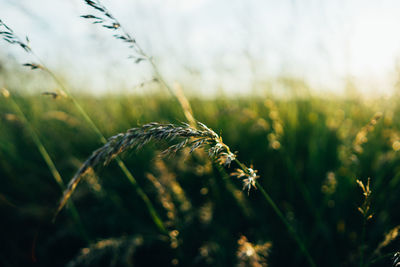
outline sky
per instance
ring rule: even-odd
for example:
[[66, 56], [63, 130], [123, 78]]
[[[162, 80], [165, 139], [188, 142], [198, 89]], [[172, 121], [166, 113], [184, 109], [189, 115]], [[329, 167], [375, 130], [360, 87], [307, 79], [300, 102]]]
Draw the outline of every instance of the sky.
[[[315, 91], [341, 93], [350, 79], [362, 93], [385, 94], [391, 92], [398, 79], [400, 48], [400, 1], [392, 0], [371, 1], [347, 0], [325, 1], [319, 0], [155, 0], [103, 0], [102, 2], [137, 41], [147, 54], [153, 57], [165, 78], [172, 84], [179, 82], [189, 94], [215, 95], [223, 91], [228, 94], [250, 94], [263, 89], [263, 82], [273, 81], [283, 76], [305, 80]], [[97, 14], [81, 0], [0, 0], [0, 18], [21, 37], [28, 35], [34, 52], [54, 71], [63, 75], [75, 89], [96, 93], [143, 90], [138, 84], [152, 79], [151, 67], [145, 61], [138, 64], [128, 58], [132, 51], [125, 44], [113, 38], [110, 30], [91, 24], [80, 15]], [[30, 60], [22, 50], [0, 40], [0, 53], [24, 63]], [[281, 86], [274, 86], [275, 90], [286, 90]]]

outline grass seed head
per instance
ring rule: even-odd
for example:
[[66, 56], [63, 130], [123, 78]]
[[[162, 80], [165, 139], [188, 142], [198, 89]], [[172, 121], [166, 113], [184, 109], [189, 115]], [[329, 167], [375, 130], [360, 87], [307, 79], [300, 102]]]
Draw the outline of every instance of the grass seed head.
[[0, 21], [0, 36], [7, 42], [11, 44], [16, 44], [18, 45], [26, 51], [26, 52], [31, 53], [32, 51], [29, 44], [29, 39], [27, 36], [25, 39], [25, 41], [24, 41], [17, 36], [14, 31], [1, 20]]
[[232, 173], [231, 172], [231, 176], [235, 176], [240, 179], [244, 178], [243, 179], [242, 181], [243, 183], [243, 190], [247, 189], [249, 195], [249, 193], [251, 188], [257, 189], [256, 188], [256, 179], [257, 179], [261, 176], [257, 175], [257, 173], [258, 171], [253, 169], [253, 166], [249, 167], [251, 168], [243, 169], [236, 169], [236, 171]]
[[[129, 129], [127, 132], [118, 134], [108, 139], [108, 142], [100, 148], [93, 152], [91, 156], [87, 159], [73, 177], [64, 193], [58, 208], [56, 214], [62, 209], [84, 175], [90, 170], [101, 164], [107, 164], [121, 153], [131, 149], [139, 149], [151, 141], [155, 142], [170, 141], [177, 141], [177, 143], [168, 147], [162, 154], [168, 154], [175, 153], [185, 147], [189, 147], [191, 152], [199, 148], [209, 147], [208, 154], [214, 160], [225, 165], [229, 164], [236, 156], [230, 152], [229, 147], [222, 143], [222, 138], [204, 124], [198, 122], [199, 128], [198, 130], [185, 123], [181, 125], [165, 124], [161, 124], [156, 122], [152, 122], [144, 125], [141, 127]], [[251, 186], [255, 186], [256, 173], [250, 168], [245, 172], [250, 175], [244, 180], [249, 191]]]
[[373, 215], [370, 211], [371, 196], [372, 192], [370, 189], [370, 179], [369, 177], [366, 186], [362, 181], [358, 180], [356, 180], [357, 183], [362, 190], [363, 191], [364, 199], [363, 203], [358, 209], [365, 219], [366, 220], [368, 221], [369, 220], [373, 217]]
[[98, 24], [107, 29], [115, 31], [113, 37], [126, 43], [134, 50], [135, 54], [129, 57], [135, 59], [135, 63], [140, 63], [141, 61], [149, 59], [149, 58], [138, 45], [133, 37], [125, 31], [121, 24], [101, 2], [97, 0], [85, 0], [85, 3], [91, 7], [96, 10], [99, 15], [94, 15], [90, 14], [80, 16], [85, 19], [91, 20], [93, 24]]

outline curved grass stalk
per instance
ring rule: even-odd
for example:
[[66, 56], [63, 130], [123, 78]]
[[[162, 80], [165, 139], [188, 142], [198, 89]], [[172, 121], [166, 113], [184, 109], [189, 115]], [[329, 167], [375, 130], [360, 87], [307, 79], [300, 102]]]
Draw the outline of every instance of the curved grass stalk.
[[[42, 157], [49, 169], [55, 181], [63, 192], [66, 188], [60, 174], [50, 156], [35, 130], [28, 120], [24, 113], [18, 104], [11, 95], [8, 90], [7, 91], [4, 87], [1, 91], [2, 95], [10, 100], [10, 102], [28, 131], [31, 136], [34, 143], [38, 149]], [[89, 240], [87, 233], [83, 225], [78, 212], [75, 206], [72, 201], [69, 201], [69, 207], [68, 211], [69, 211], [72, 218], [78, 226], [81, 233], [86, 240], [86, 241], [90, 241]]]
[[[152, 81], [158, 81], [178, 103], [181, 108], [185, 118], [189, 125], [196, 129], [197, 125], [190, 103], [184, 94], [182, 88], [178, 87], [174, 90], [165, 80], [153, 58], [146, 53], [137, 42], [126, 30], [123, 26], [111, 13], [108, 9], [97, 0], [84, 0], [87, 4], [96, 10], [102, 17], [91, 15], [84, 15], [80, 17], [92, 20], [93, 24], [99, 24], [106, 28], [118, 33], [113, 35], [115, 38], [127, 43], [137, 56], [129, 56], [133, 58], [137, 64], [142, 61], [147, 61], [150, 65], [154, 74]], [[217, 170], [221, 176], [225, 176], [229, 177], [229, 175], [224, 168], [217, 168]]]
[[[1, 31], [0, 34], [3, 38], [3, 39], [12, 44], [16, 44], [20, 46], [28, 53], [34, 56], [40, 64], [32, 63], [27, 63], [22, 65], [32, 68], [30, 69], [40, 69], [44, 71], [50, 75], [53, 79], [60, 87], [63, 93], [70, 98], [77, 109], [96, 134], [99, 139], [101, 143], [106, 144], [107, 140], [93, 121], [76, 99], [67, 88], [50, 69], [48, 69], [41, 59], [35, 54], [29, 43], [28, 37], [26, 37], [26, 42], [21, 40], [14, 32], [11, 28], [7, 26], [4, 22], [0, 20], [0, 28], [4, 27], [6, 31]], [[120, 168], [126, 177], [133, 186], [136, 192], [142, 199], [145, 204], [152, 219], [157, 228], [164, 234], [168, 233], [165, 227], [162, 222], [161, 218], [158, 214], [150, 200], [146, 194], [142, 189], [138, 183], [133, 175], [126, 166], [120, 158], [116, 158], [117, 163]]]
[[128, 150], [135, 149], [139, 149], [151, 141], [156, 142], [167, 142], [176, 141], [176, 143], [164, 150], [163, 154], [175, 153], [185, 147], [190, 148], [190, 153], [200, 148], [206, 148], [210, 158], [221, 165], [228, 166], [234, 161], [239, 167], [231, 176], [235, 176], [242, 180], [243, 184], [243, 189], [259, 188], [267, 202], [282, 221], [292, 237], [294, 239], [311, 266], [316, 266], [307, 249], [294, 229], [286, 219], [275, 203], [262, 186], [256, 181], [259, 177], [256, 170], [241, 163], [226, 144], [223, 143], [222, 138], [204, 124], [198, 122], [198, 129], [186, 124], [181, 125], [163, 124], [153, 122], [138, 128], [133, 128], [124, 133], [121, 133], [111, 137], [106, 144], [95, 151], [90, 156], [76, 173], [64, 193], [57, 211], [61, 210], [72, 194], [84, 174], [89, 170], [101, 164], [107, 164], [120, 154]]

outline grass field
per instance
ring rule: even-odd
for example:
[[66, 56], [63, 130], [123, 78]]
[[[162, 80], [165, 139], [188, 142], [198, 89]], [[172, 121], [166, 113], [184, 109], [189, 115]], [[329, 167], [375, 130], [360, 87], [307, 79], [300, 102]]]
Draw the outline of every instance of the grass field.
[[59, 73], [54, 73], [36, 53], [28, 38], [22, 38], [0, 19], [0, 37], [15, 47], [22, 48], [30, 60], [21, 64], [29, 69], [23, 72], [1, 53], [0, 66], [0, 266], [308, 266], [400, 266], [400, 194], [400, 142], [399, 95], [395, 94], [390, 98], [374, 98], [360, 94], [349, 81], [346, 96], [320, 95], [311, 92], [306, 81], [292, 77], [282, 77], [278, 87], [285, 91], [275, 95], [274, 80], [266, 86], [253, 81], [259, 95], [240, 96], [219, 94], [212, 98], [186, 98], [179, 86], [171, 86], [163, 76], [154, 58], [147, 53], [99, 0], [85, 0], [84, 4], [95, 14], [81, 15], [83, 19], [112, 32], [112, 38], [127, 45], [134, 63], [146, 64], [152, 75], [150, 82], [141, 84], [139, 93], [133, 95], [127, 87], [116, 94], [87, 95], [84, 85], [79, 90]]
[[[34, 130], [66, 185], [84, 160], [102, 144], [68, 98], [53, 98], [41, 95], [20, 96], [11, 91], [11, 96], [0, 98], [1, 129], [0, 134], [0, 184], [1, 236], [0, 261], [3, 266], [146, 266], [266, 266], [308, 266], [308, 262], [291, 233], [258, 189], [243, 190], [240, 179], [228, 175], [238, 167], [234, 161], [230, 167], [213, 163], [201, 149], [191, 155], [185, 149], [170, 156], [160, 157], [160, 152], [175, 142], [150, 143], [139, 150], [132, 150], [122, 154], [122, 159], [154, 206], [169, 234], [162, 233], [154, 223], [147, 207], [114, 161], [105, 167], [99, 167], [87, 175], [72, 195], [74, 209], [69, 203], [52, 224], [52, 219], [62, 194], [32, 135]], [[303, 98], [283, 99], [269, 97], [264, 99], [238, 98], [221, 98], [214, 100], [190, 99], [195, 117], [222, 136], [224, 141], [244, 164], [258, 170], [259, 183], [273, 200], [304, 245], [317, 266], [391, 266], [393, 255], [400, 247], [398, 235], [400, 216], [398, 211], [400, 180], [399, 160], [400, 138], [400, 119], [396, 116], [399, 108], [398, 99], [379, 100]], [[180, 124], [185, 119], [180, 107], [173, 99], [156, 95], [126, 97], [108, 96], [98, 97], [77, 97], [79, 102], [106, 137], [153, 121]], [[369, 176], [371, 193], [366, 200], [357, 178], [366, 186]], [[368, 219], [359, 211], [360, 207], [369, 214], [373, 217]], [[21, 109], [27, 120], [23, 120], [17, 106]]]

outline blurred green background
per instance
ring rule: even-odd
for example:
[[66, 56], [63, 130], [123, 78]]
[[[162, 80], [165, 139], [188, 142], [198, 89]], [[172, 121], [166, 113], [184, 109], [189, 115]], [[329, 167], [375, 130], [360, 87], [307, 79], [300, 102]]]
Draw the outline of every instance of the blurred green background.
[[[294, 237], [296, 233], [317, 266], [392, 266], [395, 252], [400, 250], [400, 167], [399, 70], [400, 38], [397, 32], [400, 24], [399, 1], [304, 1], [252, 1], [170, 0], [104, 1], [120, 22], [90, 6], [93, 1], [19, 1], [3, 0], [0, 4], [0, 19], [15, 31], [0, 24], [0, 36], [16, 45], [0, 41], [0, 266], [310, 266]], [[85, 116], [87, 115], [107, 138], [150, 122], [181, 124], [186, 121], [190, 106], [195, 118], [215, 131], [245, 165], [258, 171], [258, 181], [282, 213], [282, 219], [260, 189], [242, 190], [242, 181], [230, 175], [239, 165], [221, 166], [209, 159], [205, 149], [190, 154], [186, 148], [171, 156], [160, 157], [160, 152], [173, 143], [148, 144], [141, 149], [124, 153], [121, 157], [137, 181], [137, 185], [132, 184], [114, 161], [89, 172], [78, 186], [66, 208], [52, 221], [65, 186], [84, 162], [102, 143]], [[146, 202], [146, 195], [169, 233], [162, 233], [156, 225]], [[101, 24], [93, 25], [79, 16], [89, 14], [103, 17]], [[143, 50], [130, 47], [125, 42], [128, 31]], [[294, 229], [291, 233], [283, 220]], [[83, 115], [77, 102], [87, 114]]]
[[[54, 224], [51, 220], [62, 193], [41, 156], [26, 125], [11, 104], [11, 99], [2, 97], [0, 101], [1, 127], [0, 157], [1, 261], [3, 266], [64, 266], [132, 266], [230, 266], [243, 263], [238, 242], [243, 234], [252, 245], [270, 243], [269, 254], [265, 261], [271, 266], [307, 266], [305, 260], [283, 224], [262, 198], [259, 190], [242, 191], [240, 181], [221, 172], [221, 167], [213, 164], [199, 152], [194, 154], [180, 153], [172, 157], [161, 158], [156, 155], [169, 144], [160, 146], [148, 145], [141, 150], [124, 153], [123, 159], [153, 203], [170, 231], [178, 230], [175, 245], [159, 234], [140, 198], [114, 162], [90, 175], [78, 187], [72, 198], [80, 217], [81, 227], [74, 221], [67, 209], [62, 211]], [[392, 258], [386, 254], [394, 252], [400, 247], [396, 231], [391, 241], [377, 249], [387, 233], [398, 225], [400, 220], [398, 211], [400, 178], [399, 159], [400, 140], [397, 98], [365, 101], [351, 97], [326, 99], [307, 96], [303, 98], [281, 99], [270, 97], [253, 99], [220, 97], [214, 100], [190, 99], [195, 117], [220, 134], [233, 151], [237, 151], [240, 160], [258, 170], [259, 180], [300, 235], [318, 266], [354, 266], [359, 264], [361, 246], [365, 247], [370, 266], [389, 266]], [[41, 95], [19, 95], [11, 90], [11, 95], [21, 108], [52, 158], [66, 184], [89, 154], [101, 145], [68, 98], [53, 98]], [[185, 121], [180, 108], [171, 98], [155, 95], [123, 97], [109, 95], [101, 97], [77, 97], [79, 101], [107, 137], [150, 121], [178, 123]], [[363, 219], [357, 208], [362, 205], [364, 195], [356, 183], [356, 178], [366, 183], [368, 176], [371, 180], [373, 218], [367, 222], [364, 244], [361, 238]], [[358, 148], [356, 144], [357, 136], [371, 120], [377, 111], [384, 114], [368, 132]]]

